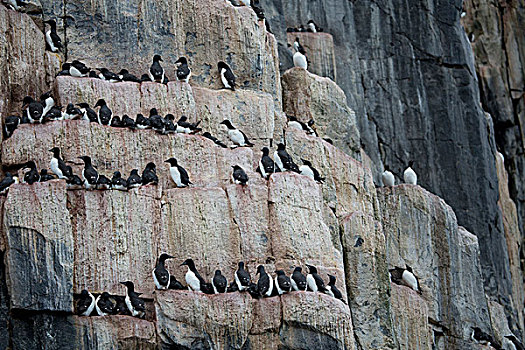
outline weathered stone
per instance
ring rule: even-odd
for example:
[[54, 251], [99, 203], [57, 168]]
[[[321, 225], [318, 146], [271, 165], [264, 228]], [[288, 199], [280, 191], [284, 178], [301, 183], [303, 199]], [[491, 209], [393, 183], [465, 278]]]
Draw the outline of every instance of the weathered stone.
[[10, 297], [10, 305], [11, 309], [62, 311], [71, 313], [73, 305], [72, 295], [73, 289], [74, 251], [70, 217], [67, 207], [66, 187], [64, 182], [48, 182], [31, 185], [24, 184], [11, 186], [5, 205], [4, 218], [4, 227], [6, 234], [6, 258], [7, 284]]
[[156, 335], [155, 323], [128, 316], [90, 317], [78, 317], [74, 316], [73, 320], [76, 331], [77, 344], [74, 345], [75, 348], [90, 349], [104, 349], [141, 350], [158, 349]]
[[[342, 240], [345, 257], [346, 284], [349, 291], [350, 303], [354, 325], [354, 330], [359, 343], [363, 349], [395, 349], [394, 342], [394, 334], [401, 335], [398, 333], [394, 333], [392, 327], [400, 324], [393, 322], [389, 303], [395, 304], [395, 295], [389, 300], [389, 282], [388, 267], [386, 261], [386, 244], [381, 224], [372, 216], [359, 212], [354, 212], [341, 219]], [[412, 317], [404, 310], [398, 310], [399, 317]]]
[[157, 188], [153, 186], [147, 186], [127, 192], [117, 191], [68, 191], [68, 205], [70, 209], [72, 230], [75, 241], [75, 282], [74, 291], [79, 294], [82, 289], [100, 293], [106, 291], [112, 294], [125, 295], [125, 287], [118, 282], [131, 280], [135, 283], [137, 291], [144, 293], [144, 297], [151, 297], [154, 287], [151, 271], [156, 259], [162, 252], [155, 239], [160, 229], [160, 214], [161, 206]]
[[299, 32], [287, 33], [287, 39], [289, 44], [292, 45], [296, 38], [299, 38], [300, 43], [305, 49], [308, 62], [308, 71], [319, 76], [329, 78], [335, 82], [337, 82], [336, 63], [333, 38], [331, 34], [322, 32], [317, 33]]
[[40, 349], [61, 350], [71, 350], [78, 349], [81, 341], [76, 339], [77, 330], [75, 326], [73, 318], [69, 315], [61, 314], [39, 313], [35, 314], [23, 314], [13, 314], [10, 319], [11, 325], [11, 336], [12, 342], [11, 349], [16, 350], [36, 350]]
[[355, 112], [347, 106], [344, 92], [332, 80], [314, 75], [300, 68], [293, 68], [285, 73], [282, 78], [283, 92], [283, 110], [290, 116], [295, 116], [304, 122], [314, 119], [317, 126], [317, 131], [321, 137], [331, 138], [336, 146], [355, 158], [359, 157], [360, 139]]

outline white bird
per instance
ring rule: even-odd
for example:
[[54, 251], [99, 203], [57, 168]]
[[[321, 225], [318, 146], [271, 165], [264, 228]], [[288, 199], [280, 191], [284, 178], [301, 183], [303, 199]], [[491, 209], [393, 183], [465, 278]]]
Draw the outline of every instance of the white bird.
[[417, 175], [413, 169], [412, 170], [413, 162], [414, 161], [410, 161], [409, 163], [409, 167], [404, 171], [404, 182], [407, 184], [417, 185]]
[[382, 177], [383, 185], [386, 186], [391, 187], [395, 185], [395, 179], [393, 173], [387, 170], [386, 170], [382, 173]]

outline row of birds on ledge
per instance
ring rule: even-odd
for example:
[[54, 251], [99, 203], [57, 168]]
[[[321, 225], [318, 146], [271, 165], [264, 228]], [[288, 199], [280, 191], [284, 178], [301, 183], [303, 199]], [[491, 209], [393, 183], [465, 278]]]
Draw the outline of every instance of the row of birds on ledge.
[[[272, 297], [295, 291], [303, 291], [320, 292], [331, 296], [344, 302], [342, 294], [336, 286], [336, 276], [328, 274], [329, 281], [326, 285], [315, 266], [306, 264], [310, 272], [305, 276], [302, 272], [302, 268], [297, 266], [289, 276], [282, 270], [276, 270], [274, 278], [266, 272], [263, 265], [258, 265], [256, 275], [259, 275], [257, 283], [253, 282], [250, 274], [242, 261], [238, 263], [238, 268], [235, 272], [233, 280], [229, 284], [226, 277], [222, 275], [221, 270], [216, 270], [210, 282], [206, 282], [199, 273], [192, 258], [186, 260], [180, 265], [188, 268], [185, 277], [186, 286], [179, 282], [166, 268], [165, 264], [166, 260], [175, 258], [163, 252], [158, 259], [155, 267], [152, 272], [154, 282], [156, 290], [186, 290], [208, 294], [217, 294], [237, 292], [247, 292], [254, 298]], [[119, 282], [127, 287], [126, 296], [113, 296], [105, 291], [96, 297], [86, 289], [82, 291], [76, 303], [77, 314], [84, 316], [95, 315], [94, 311], [100, 316], [124, 314], [143, 318], [145, 314], [145, 302], [136, 291], [132, 281]]]

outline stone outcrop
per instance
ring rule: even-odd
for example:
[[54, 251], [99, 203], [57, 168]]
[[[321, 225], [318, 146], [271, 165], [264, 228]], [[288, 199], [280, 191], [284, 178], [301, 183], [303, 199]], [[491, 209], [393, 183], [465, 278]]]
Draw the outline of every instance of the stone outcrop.
[[298, 38], [301, 44], [305, 49], [308, 60], [308, 71], [316, 75], [329, 78], [337, 83], [336, 62], [333, 39], [331, 34], [322, 32], [316, 33], [291, 32], [287, 34], [288, 44], [293, 45], [294, 41]]

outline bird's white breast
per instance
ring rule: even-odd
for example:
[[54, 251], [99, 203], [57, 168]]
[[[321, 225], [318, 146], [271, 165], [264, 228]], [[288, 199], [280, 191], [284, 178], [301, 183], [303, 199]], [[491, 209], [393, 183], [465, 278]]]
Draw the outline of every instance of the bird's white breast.
[[183, 185], [181, 181], [181, 178], [180, 173], [176, 166], [172, 166], [171, 168], [170, 166], [170, 174], [172, 179], [178, 187], [182, 187]]
[[194, 291], [200, 291], [200, 282], [199, 280], [194, 273], [190, 270], [189, 269], [185, 276], [186, 283], [187, 283], [190, 288]]
[[312, 290], [312, 291], [317, 292], [318, 290], [315, 280], [311, 274], [308, 274], [306, 278], [308, 287]]
[[58, 176], [61, 179], [65, 178], [63, 175], [62, 171], [59, 169], [58, 164], [58, 159], [53, 157], [50, 162], [50, 168], [54, 174]]
[[385, 186], [389, 186], [391, 187], [395, 185], [395, 179], [393, 174], [389, 171], [384, 171], [382, 175], [382, 179], [384, 187]]
[[404, 179], [405, 183], [415, 185], [417, 184], [417, 176], [414, 170], [410, 167], [404, 171]]
[[411, 288], [416, 291], [418, 291], [418, 285], [417, 280], [414, 275], [414, 274], [407, 270], [405, 270], [402, 275], [402, 280]]
[[307, 61], [306, 56], [305, 56], [299, 52], [296, 52], [293, 57], [294, 66], [297, 67], [302, 68], [306, 70], [307, 68]]
[[309, 166], [305, 165], [301, 165], [299, 168], [301, 176], [302, 175], [307, 176], [311, 178], [312, 179], [314, 179], [314, 174], [312, 170]]

